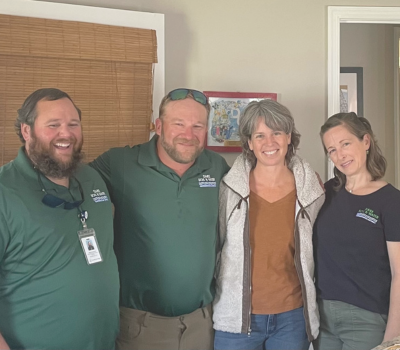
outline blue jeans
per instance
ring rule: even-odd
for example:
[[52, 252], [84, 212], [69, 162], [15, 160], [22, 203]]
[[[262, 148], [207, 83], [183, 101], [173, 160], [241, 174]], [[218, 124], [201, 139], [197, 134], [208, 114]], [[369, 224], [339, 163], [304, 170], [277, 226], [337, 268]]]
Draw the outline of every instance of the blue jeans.
[[251, 314], [251, 335], [219, 331], [215, 331], [214, 350], [303, 350], [307, 350], [310, 344], [307, 337], [305, 321], [303, 313], [303, 307], [279, 314], [263, 315]]

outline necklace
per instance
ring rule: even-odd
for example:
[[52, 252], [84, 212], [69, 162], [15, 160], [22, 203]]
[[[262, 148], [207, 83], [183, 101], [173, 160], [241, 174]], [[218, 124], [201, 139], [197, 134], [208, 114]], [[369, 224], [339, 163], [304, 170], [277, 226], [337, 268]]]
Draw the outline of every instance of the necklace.
[[353, 179], [355, 180], [353, 183], [352, 187], [350, 188], [346, 182], [345, 187], [345, 188], [348, 192], [352, 194], [353, 193], [355, 189], [355, 185], [357, 184], [357, 193], [360, 194], [360, 191], [364, 191], [365, 190], [369, 187], [372, 180], [373, 179], [369, 178], [367, 179]]

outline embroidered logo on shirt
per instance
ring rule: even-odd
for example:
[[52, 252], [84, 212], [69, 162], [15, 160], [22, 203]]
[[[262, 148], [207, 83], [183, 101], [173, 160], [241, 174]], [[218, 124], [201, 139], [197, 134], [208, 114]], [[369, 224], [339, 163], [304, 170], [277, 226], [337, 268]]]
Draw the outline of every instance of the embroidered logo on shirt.
[[198, 178], [199, 186], [200, 187], [216, 187], [216, 183], [215, 178], [213, 178], [209, 175], [203, 175], [203, 177], [202, 178]]
[[103, 192], [98, 189], [92, 191], [94, 192], [91, 195], [91, 196], [94, 202], [99, 203], [97, 202], [101, 202], [108, 201], [109, 200], [107, 195]]
[[371, 222], [374, 224], [376, 224], [379, 218], [379, 216], [375, 214], [373, 210], [368, 208], [363, 209], [360, 209], [356, 215], [356, 217], [359, 217]]

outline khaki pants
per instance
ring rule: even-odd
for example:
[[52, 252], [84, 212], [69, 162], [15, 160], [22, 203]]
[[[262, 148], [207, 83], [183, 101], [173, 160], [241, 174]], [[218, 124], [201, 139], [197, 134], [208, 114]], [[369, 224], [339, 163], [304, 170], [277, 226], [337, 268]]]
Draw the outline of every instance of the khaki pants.
[[120, 332], [116, 342], [116, 350], [213, 350], [214, 334], [211, 311], [211, 305], [197, 310], [192, 313], [176, 317], [164, 317], [148, 312], [122, 307], [120, 309]]

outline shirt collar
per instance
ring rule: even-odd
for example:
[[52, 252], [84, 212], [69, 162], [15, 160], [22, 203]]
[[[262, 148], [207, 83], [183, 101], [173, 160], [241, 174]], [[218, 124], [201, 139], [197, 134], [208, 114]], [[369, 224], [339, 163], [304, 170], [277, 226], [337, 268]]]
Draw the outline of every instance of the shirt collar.
[[30, 180], [34, 180], [37, 181], [37, 173], [34, 168], [34, 166], [30, 159], [28, 157], [25, 152], [25, 147], [23, 146], [19, 149], [17, 157], [13, 160], [13, 163], [22, 174]]
[[[34, 167], [33, 163], [26, 154], [24, 145], [19, 149], [17, 157], [13, 161], [13, 162], [22, 175], [30, 181], [34, 181], [38, 185], [36, 187], [41, 191], [42, 189], [38, 181], [38, 171]], [[62, 192], [66, 190], [66, 188], [51, 181], [45, 176], [41, 173], [41, 179], [47, 191], [48, 190], [52, 189], [58, 192]], [[72, 178], [70, 178], [69, 184], [69, 189], [78, 188], [78, 182]]]
[[154, 135], [151, 139], [151, 140], [147, 142], [140, 145], [140, 147], [138, 159], [139, 164], [146, 166], [153, 167], [157, 167], [161, 162], [159, 159], [157, 152], [157, 145], [158, 135]]

